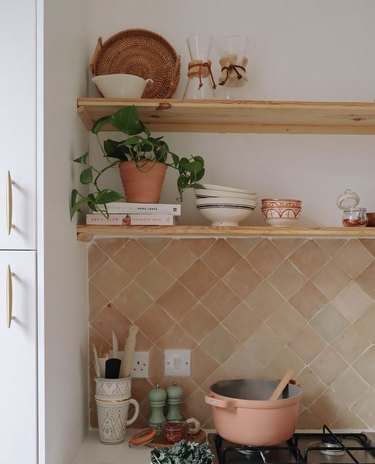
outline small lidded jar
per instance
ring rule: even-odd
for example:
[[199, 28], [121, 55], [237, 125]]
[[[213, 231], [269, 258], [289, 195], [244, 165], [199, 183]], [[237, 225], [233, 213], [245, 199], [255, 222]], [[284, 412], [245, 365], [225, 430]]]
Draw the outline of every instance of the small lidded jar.
[[347, 189], [337, 197], [336, 203], [339, 208], [343, 210], [343, 216], [342, 223], [344, 227], [364, 227], [368, 224], [368, 220], [366, 208], [358, 207], [360, 199], [357, 193], [350, 190], [351, 189]]
[[186, 439], [188, 426], [185, 422], [171, 421], [172, 422], [167, 422], [162, 425], [162, 432], [164, 440], [169, 444], [173, 444], [182, 440]]

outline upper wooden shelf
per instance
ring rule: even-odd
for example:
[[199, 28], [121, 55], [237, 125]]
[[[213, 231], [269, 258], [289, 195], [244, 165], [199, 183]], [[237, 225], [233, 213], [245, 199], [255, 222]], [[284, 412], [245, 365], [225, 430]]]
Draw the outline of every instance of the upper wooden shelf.
[[82, 241], [89, 241], [94, 237], [145, 237], [149, 236], [182, 237], [252, 237], [256, 236], [261, 237], [310, 237], [321, 238], [325, 237], [344, 238], [375, 238], [375, 227], [361, 228], [363, 227], [336, 227], [306, 228], [258, 226], [218, 227], [204, 226], [113, 226], [78, 225], [77, 227], [78, 239]]
[[[347, 134], [370, 135], [375, 134], [375, 102], [325, 102], [240, 101], [153, 99], [130, 100], [95, 98], [77, 98], [78, 112], [88, 130], [90, 131], [95, 121], [101, 117], [111, 114], [122, 107], [135, 104], [142, 119], [152, 131], [169, 132], [268, 133], [323, 134]], [[105, 130], [114, 130], [113, 126], [106, 126]]]

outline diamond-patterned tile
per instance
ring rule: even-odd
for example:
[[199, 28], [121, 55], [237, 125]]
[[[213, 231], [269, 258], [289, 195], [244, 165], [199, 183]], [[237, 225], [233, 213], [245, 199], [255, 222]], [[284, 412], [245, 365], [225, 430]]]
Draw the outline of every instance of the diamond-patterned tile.
[[130, 325], [129, 321], [113, 304], [108, 304], [105, 310], [98, 314], [98, 316], [91, 321], [91, 325], [111, 346], [112, 342], [112, 331], [115, 330], [119, 334], [121, 333], [126, 334]]
[[263, 321], [267, 321], [271, 315], [279, 309], [283, 305], [285, 301], [283, 297], [264, 279], [256, 288], [245, 300], [246, 302], [255, 312]]
[[97, 270], [98, 271], [101, 268], [108, 259], [108, 258], [94, 243], [89, 246], [88, 253], [88, 269], [89, 277], [93, 276]]
[[249, 252], [249, 251], [255, 247], [257, 243], [258, 243], [263, 239], [252, 237], [248, 238], [228, 238], [226, 239], [229, 244], [233, 249], [237, 251], [241, 257], [245, 257]]
[[329, 346], [327, 346], [312, 362], [310, 365], [311, 368], [328, 386], [332, 384], [337, 377], [348, 367], [348, 363], [333, 349]]
[[273, 237], [272, 242], [280, 251], [282, 253], [284, 257], [288, 257], [289, 256], [298, 248], [305, 242], [305, 239], [293, 238], [274, 238]]
[[192, 250], [197, 257], [199, 257], [205, 252], [215, 243], [216, 239], [212, 238], [198, 238], [194, 239], [183, 239], [184, 243]]
[[363, 246], [369, 251], [374, 258], [375, 258], [375, 241], [372, 239], [361, 239], [360, 241]]
[[239, 343], [226, 329], [219, 325], [205, 338], [201, 344], [201, 347], [214, 359], [221, 365], [238, 347]]
[[270, 318], [267, 323], [270, 328], [286, 343], [290, 342], [299, 332], [306, 324], [305, 320], [289, 303], [285, 303], [280, 309], [280, 311], [275, 312]]
[[369, 429], [375, 429], [375, 417], [374, 412], [375, 396], [375, 392], [372, 388], [359, 398], [359, 399], [352, 407], [352, 409], [364, 422]]
[[146, 310], [135, 322], [135, 323], [144, 334], [151, 340], [155, 343], [175, 324], [173, 320], [158, 304], [154, 304]]
[[156, 256], [170, 243], [172, 239], [160, 237], [153, 237], [151, 238], [141, 238], [137, 239], [137, 242], [145, 249], [151, 254], [155, 257]]
[[194, 307], [184, 314], [183, 318], [180, 320], [180, 324], [198, 343], [210, 333], [211, 333], [218, 324], [218, 320], [201, 304], [194, 305]]
[[142, 287], [154, 300], [158, 298], [173, 284], [174, 280], [172, 276], [157, 262], [153, 261], [148, 265], [139, 273], [135, 279], [136, 283]]
[[116, 264], [111, 260], [107, 260], [103, 266], [94, 274], [90, 281], [110, 300], [116, 297], [117, 294], [121, 291], [123, 287], [127, 285], [131, 280], [128, 274], [124, 271]]
[[344, 404], [349, 407], [357, 401], [359, 397], [369, 390], [369, 386], [357, 372], [353, 368], [348, 368], [335, 380], [331, 386], [332, 391], [336, 393]]
[[333, 259], [341, 268], [347, 274], [352, 278], [356, 277], [372, 262], [374, 258], [365, 246], [358, 240], [349, 240], [343, 247], [338, 250]]
[[299, 271], [288, 261], [286, 261], [268, 278], [268, 282], [286, 299], [288, 299], [294, 295], [305, 283], [307, 280], [305, 276]]
[[250, 336], [244, 343], [244, 345], [251, 355], [253, 357], [258, 360], [263, 364], [267, 364], [282, 347], [284, 344], [283, 340], [266, 324], [262, 324], [258, 329], [253, 332]]
[[311, 404], [309, 408], [314, 415], [314, 416], [318, 417], [322, 424], [325, 424], [333, 421], [346, 411], [347, 407], [343, 404], [337, 396], [331, 389], [327, 389], [323, 394], [319, 396], [315, 402]]
[[108, 302], [108, 300], [99, 290], [96, 286], [91, 283], [89, 283], [89, 321], [93, 319], [98, 313], [104, 309]]
[[262, 323], [261, 319], [255, 314], [255, 312], [244, 303], [242, 303], [236, 307], [223, 322], [223, 326], [227, 328], [229, 332], [242, 342], [246, 340]]
[[361, 272], [355, 280], [360, 286], [371, 298], [375, 299], [375, 281], [374, 277], [375, 273], [375, 262], [373, 261], [370, 265]]
[[202, 261], [198, 260], [180, 277], [179, 281], [192, 293], [195, 298], [199, 299], [207, 293], [213, 286], [217, 281], [217, 277]]
[[305, 275], [309, 278], [313, 277], [330, 259], [328, 255], [312, 240], [307, 240], [304, 244], [295, 251], [288, 259]]
[[236, 306], [238, 306], [241, 300], [226, 284], [221, 281], [219, 281], [206, 295], [201, 301], [204, 306], [220, 321], [224, 319], [227, 315], [231, 313]]
[[180, 282], [176, 281], [174, 284], [169, 287], [167, 291], [163, 293], [157, 301], [160, 306], [174, 319], [178, 321], [196, 304], [196, 300], [194, 297]]
[[299, 330], [295, 337], [290, 341], [288, 345], [294, 352], [298, 353], [298, 355], [307, 365], [324, 349], [327, 344], [308, 324]]
[[219, 367], [219, 363], [205, 351], [201, 347], [197, 346], [191, 351], [191, 357], [192, 375], [198, 384], [199, 386], [206, 380], [208, 372], [213, 372]]
[[321, 239], [316, 239], [315, 241], [319, 247], [323, 250], [332, 258], [335, 254], [347, 241], [346, 239], [330, 238], [323, 238]]
[[195, 262], [196, 258], [195, 254], [191, 250], [185, 243], [184, 240], [173, 240], [164, 248], [162, 252], [158, 255], [157, 260], [168, 272], [171, 275], [175, 278], [177, 278], [183, 273]]
[[261, 283], [262, 279], [251, 267], [244, 259], [241, 259], [224, 277], [222, 280], [231, 288], [233, 292], [237, 294], [241, 298], [245, 298]]
[[222, 239], [218, 239], [202, 256], [201, 259], [207, 266], [210, 270], [214, 272], [220, 278], [224, 276], [242, 257], [228, 244], [226, 240]]
[[327, 298], [331, 300], [341, 291], [346, 287], [350, 281], [350, 278], [335, 262], [331, 261], [325, 266], [313, 277], [312, 281], [317, 287]]
[[247, 260], [256, 271], [264, 278], [270, 275], [284, 260], [284, 256], [273, 243], [269, 240], [264, 239], [259, 242], [248, 254], [246, 257]]
[[140, 245], [138, 243], [136, 240], [130, 240], [126, 247], [122, 247], [118, 252], [112, 255], [112, 259], [126, 272], [131, 275], [134, 276], [140, 272], [146, 266], [153, 260], [153, 256]]
[[121, 293], [114, 299], [114, 303], [125, 316], [130, 320], [134, 322], [146, 309], [152, 305], [153, 301], [141, 287], [133, 282], [126, 287], [125, 287]]
[[368, 295], [367, 293], [363, 291], [359, 285], [354, 282], [351, 282], [331, 301], [338, 310], [348, 321], [353, 322], [369, 308], [373, 301]]
[[329, 302], [315, 317], [310, 320], [310, 324], [321, 337], [330, 343], [347, 327], [349, 323], [347, 319]]
[[290, 304], [308, 321], [318, 313], [321, 309], [324, 306], [328, 303], [328, 299], [324, 296], [316, 286], [310, 282], [307, 282], [289, 301]]
[[375, 346], [371, 345], [353, 364], [353, 367], [370, 386], [375, 387], [375, 364], [373, 361], [375, 358]]
[[[293, 367], [303, 392], [302, 405], [298, 427], [320, 428], [324, 417], [330, 427], [365, 428], [372, 425], [373, 389], [367, 384], [375, 378], [371, 365], [375, 363], [375, 272], [374, 259], [375, 247], [372, 240], [315, 239], [277, 238], [178, 239], [154, 238], [94, 240], [89, 284], [90, 308], [90, 338], [105, 352], [110, 346], [112, 329], [116, 333], [122, 346], [125, 341], [129, 325], [135, 322], [139, 327], [136, 349], [150, 352], [150, 379], [133, 382], [133, 396], [141, 402], [141, 413], [137, 425], [146, 427], [150, 411], [147, 393], [158, 382], [164, 389], [170, 384], [163, 371], [164, 349], [174, 347], [192, 349], [192, 377], [178, 380], [186, 394], [181, 408], [187, 416], [201, 416], [203, 426], [213, 426], [211, 408], [204, 404], [204, 394], [215, 381], [227, 378], [244, 377], [280, 378], [288, 368]], [[90, 352], [90, 424], [96, 423], [92, 361]], [[329, 261], [313, 275], [314, 269], [325, 254]], [[167, 285], [161, 277], [161, 286], [158, 280], [163, 272], [167, 274]], [[331, 400], [332, 393], [341, 401], [337, 404]], [[282, 262], [272, 261], [274, 256], [281, 256]], [[232, 265], [233, 256], [239, 260]]]
[[100, 239], [98, 238], [94, 240], [94, 244], [100, 248], [108, 257], [110, 257], [117, 252], [127, 243], [128, 239], [126, 238], [110, 238]]

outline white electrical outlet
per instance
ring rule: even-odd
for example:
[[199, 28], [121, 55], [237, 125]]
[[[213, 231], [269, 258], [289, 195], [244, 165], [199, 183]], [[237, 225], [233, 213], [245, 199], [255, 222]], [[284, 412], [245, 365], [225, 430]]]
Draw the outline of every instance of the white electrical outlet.
[[190, 376], [191, 368], [191, 350], [173, 349], [168, 349], [164, 351], [165, 356], [164, 359], [165, 363], [164, 368], [166, 376]]
[[136, 378], [148, 378], [149, 374], [149, 352], [141, 351], [135, 351], [134, 353], [132, 370], [131, 371], [131, 377]]

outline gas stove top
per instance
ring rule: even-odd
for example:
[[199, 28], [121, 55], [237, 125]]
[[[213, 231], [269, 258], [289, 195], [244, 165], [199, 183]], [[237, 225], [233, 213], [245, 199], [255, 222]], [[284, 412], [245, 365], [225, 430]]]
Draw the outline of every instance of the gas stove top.
[[296, 433], [286, 442], [276, 446], [264, 447], [255, 447], [234, 444], [225, 440], [216, 433], [208, 434], [208, 439], [213, 456], [213, 464], [375, 464], [375, 435], [371, 433], [333, 433], [328, 427], [324, 425], [321, 432], [303, 433]]

